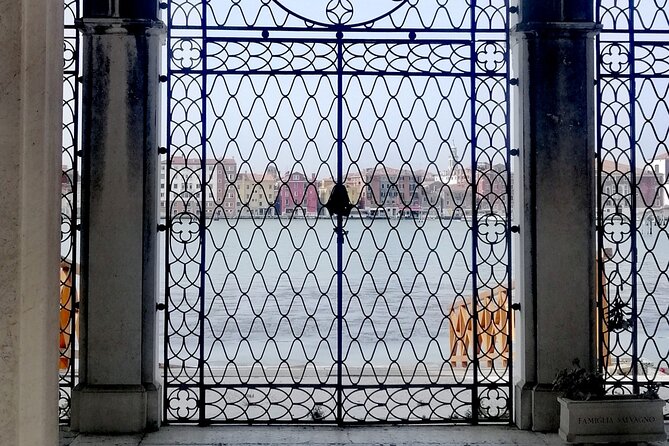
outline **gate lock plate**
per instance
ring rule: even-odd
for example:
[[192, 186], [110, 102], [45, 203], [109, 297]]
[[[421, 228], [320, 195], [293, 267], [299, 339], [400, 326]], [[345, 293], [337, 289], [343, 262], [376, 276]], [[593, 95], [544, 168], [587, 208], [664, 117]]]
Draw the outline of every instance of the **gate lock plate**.
[[325, 205], [331, 215], [339, 215], [345, 217], [349, 216], [353, 206], [350, 201], [346, 187], [342, 184], [336, 184], [333, 188], [327, 203]]

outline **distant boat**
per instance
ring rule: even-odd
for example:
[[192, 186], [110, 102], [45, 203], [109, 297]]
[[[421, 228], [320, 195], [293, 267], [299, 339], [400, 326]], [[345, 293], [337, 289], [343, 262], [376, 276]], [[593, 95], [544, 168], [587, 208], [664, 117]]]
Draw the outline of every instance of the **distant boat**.
[[[377, 207], [379, 208], [370, 209], [367, 214], [366, 218], [371, 219], [376, 219], [395, 220], [399, 218], [400, 214], [396, 212], [392, 212], [396, 208], [388, 208], [388, 209], [381, 207]], [[392, 211], [389, 214], [388, 210]]]

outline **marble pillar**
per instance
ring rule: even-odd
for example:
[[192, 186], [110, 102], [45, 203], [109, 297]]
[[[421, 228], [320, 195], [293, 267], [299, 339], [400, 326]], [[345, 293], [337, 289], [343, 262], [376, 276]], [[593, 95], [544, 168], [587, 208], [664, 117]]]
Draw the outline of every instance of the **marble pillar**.
[[542, 2], [526, 0], [520, 3], [520, 21], [514, 31], [518, 40], [517, 63], [519, 68], [520, 164], [520, 242], [517, 250], [519, 261], [517, 270], [518, 295], [521, 305], [520, 323], [518, 327], [520, 379], [516, 393], [516, 422], [521, 428], [542, 431], [558, 430], [558, 405], [551, 384], [557, 371], [570, 366], [575, 357], [587, 368], [595, 367], [595, 346], [593, 328], [595, 301], [595, 181], [594, 38], [597, 28], [593, 20], [593, 5], [591, 1], [557, 0]]
[[3, 39], [0, 49], [0, 225], [0, 421], [0, 445], [34, 446], [58, 444], [58, 310], [60, 219], [60, 200], [63, 28], [63, 3], [43, 0], [0, 1], [0, 29]]
[[75, 388], [73, 399], [72, 428], [81, 432], [110, 433], [132, 433], [158, 429], [161, 417], [161, 395], [157, 372], [157, 345], [156, 314], [158, 245], [157, 246], [159, 93], [160, 57], [164, 26], [156, 19], [157, 5], [145, 17], [143, 9], [136, 14], [121, 7], [146, 2], [110, 2], [110, 9], [98, 8], [103, 2], [84, 2], [84, 17], [78, 24], [83, 34], [82, 175], [82, 203], [80, 349], [79, 385]]

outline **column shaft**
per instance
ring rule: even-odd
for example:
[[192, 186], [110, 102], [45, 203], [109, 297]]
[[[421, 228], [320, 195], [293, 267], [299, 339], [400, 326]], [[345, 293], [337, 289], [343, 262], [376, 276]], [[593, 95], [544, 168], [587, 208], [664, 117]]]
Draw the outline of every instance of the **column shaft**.
[[0, 1], [0, 30], [4, 39], [0, 48], [0, 207], [0, 421], [0, 445], [53, 445], [58, 443], [58, 294], [60, 190], [60, 160], [62, 110], [63, 4], [46, 0]]
[[149, 19], [107, 18], [85, 18], [79, 23], [83, 34], [83, 83], [82, 128], [83, 133], [81, 274], [82, 280], [80, 378], [73, 400], [73, 428], [82, 432], [102, 432], [123, 433], [157, 429], [160, 421], [160, 394], [157, 383], [155, 310], [157, 289], [157, 193], [159, 58], [163, 27], [161, 22]]
[[520, 328], [520, 382], [516, 395], [516, 420], [520, 427], [542, 431], [556, 430], [558, 425], [558, 407], [551, 384], [557, 371], [568, 366], [577, 357], [584, 366], [593, 368], [595, 356], [592, 318], [595, 302], [595, 210], [594, 155], [595, 151], [594, 74], [593, 38], [596, 28], [592, 20], [592, 4], [588, 2], [561, 1], [537, 2], [526, 0], [521, 7], [522, 20], [515, 30], [519, 41], [521, 141], [520, 236], [518, 280], [522, 311]]

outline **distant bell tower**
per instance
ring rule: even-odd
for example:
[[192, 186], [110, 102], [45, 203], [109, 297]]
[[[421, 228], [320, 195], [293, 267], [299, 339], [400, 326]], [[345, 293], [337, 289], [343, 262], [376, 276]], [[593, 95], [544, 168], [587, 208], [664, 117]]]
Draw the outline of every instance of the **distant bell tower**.
[[455, 144], [451, 141], [447, 141], [448, 149], [449, 150], [448, 167], [447, 171], [439, 173], [443, 183], [451, 185], [457, 184], [457, 179], [456, 168], [458, 160], [458, 150]]

